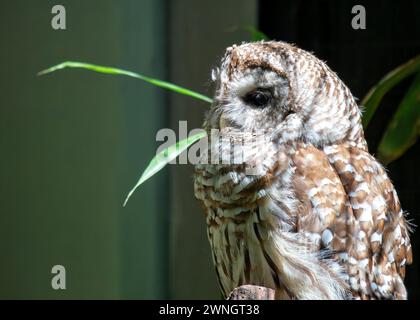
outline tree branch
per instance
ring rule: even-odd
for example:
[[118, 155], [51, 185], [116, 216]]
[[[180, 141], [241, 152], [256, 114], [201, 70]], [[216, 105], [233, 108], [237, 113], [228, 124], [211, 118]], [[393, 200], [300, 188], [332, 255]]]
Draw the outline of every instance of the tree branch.
[[252, 285], [244, 285], [234, 289], [230, 294], [227, 300], [275, 300], [275, 291], [272, 289], [264, 287]]

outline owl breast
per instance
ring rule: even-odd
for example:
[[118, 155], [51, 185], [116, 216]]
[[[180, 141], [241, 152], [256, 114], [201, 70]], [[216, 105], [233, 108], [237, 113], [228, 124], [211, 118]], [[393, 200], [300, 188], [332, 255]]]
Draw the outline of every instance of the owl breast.
[[281, 281], [276, 272], [274, 262], [266, 259], [263, 255], [270, 256], [260, 247], [263, 243], [270, 247], [269, 243], [272, 239], [270, 234], [281, 228], [289, 228], [288, 202], [277, 203], [284, 208], [278, 212], [276, 217], [268, 208], [273, 204], [268, 193], [273, 185], [277, 185], [278, 190], [284, 194], [289, 194], [287, 182], [280, 186], [280, 181], [287, 179], [290, 174], [287, 161], [281, 164], [273, 162], [271, 167], [266, 167], [263, 175], [246, 175], [246, 164], [233, 166], [223, 165], [200, 165], [196, 167], [195, 184], [195, 195], [202, 203], [206, 218], [208, 238], [211, 246], [215, 267], [221, 290], [226, 297], [235, 288], [243, 284], [257, 284], [272, 288], [281, 287]]

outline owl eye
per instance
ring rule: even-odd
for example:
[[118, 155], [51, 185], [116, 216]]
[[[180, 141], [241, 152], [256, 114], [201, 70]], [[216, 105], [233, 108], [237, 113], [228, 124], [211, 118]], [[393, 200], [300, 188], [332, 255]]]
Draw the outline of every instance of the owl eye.
[[256, 90], [251, 92], [247, 94], [244, 98], [245, 102], [254, 106], [259, 107], [264, 107], [270, 103], [272, 98], [272, 95], [270, 91], [265, 89], [258, 89]]

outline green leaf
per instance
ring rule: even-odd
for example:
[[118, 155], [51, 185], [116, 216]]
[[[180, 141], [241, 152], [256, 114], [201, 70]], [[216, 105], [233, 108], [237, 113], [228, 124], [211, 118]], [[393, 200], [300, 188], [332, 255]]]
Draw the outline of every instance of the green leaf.
[[125, 206], [132, 195], [137, 188], [143, 183], [150, 178], [164, 167], [171, 161], [184, 151], [190, 146], [207, 135], [204, 131], [182, 140], [171, 146], [165, 149], [155, 156], [150, 162], [148, 166], [139, 179], [135, 186], [131, 189], [126, 198], [124, 202], [123, 206]]
[[363, 99], [361, 103], [365, 110], [363, 114], [363, 125], [366, 129], [375, 112], [383, 97], [388, 91], [402, 80], [416, 72], [420, 71], [420, 54], [414, 58], [410, 60], [406, 63], [398, 67], [390, 72], [383, 78], [379, 82], [379, 83], [372, 88]]
[[80, 62], [67, 61], [44, 70], [38, 73], [38, 75], [43, 75], [57, 71], [66, 68], [81, 68], [101, 73], [119, 75], [123, 75], [139, 79], [154, 85], [160, 87], [176, 92], [180, 94], [189, 96], [212, 104], [212, 99], [206, 96], [188, 89], [179, 86], [171, 83], [148, 77], [140, 74], [125, 70], [110, 67], [102, 66]]
[[420, 123], [420, 72], [414, 80], [412, 84], [404, 97], [383, 136], [378, 149], [378, 158], [386, 164], [387, 164], [395, 160], [399, 157], [411, 146], [415, 143], [419, 135]]
[[245, 26], [244, 29], [250, 33], [251, 37], [251, 41], [254, 42], [265, 40], [269, 40], [269, 37], [262, 32], [257, 29], [256, 27], [252, 26]]

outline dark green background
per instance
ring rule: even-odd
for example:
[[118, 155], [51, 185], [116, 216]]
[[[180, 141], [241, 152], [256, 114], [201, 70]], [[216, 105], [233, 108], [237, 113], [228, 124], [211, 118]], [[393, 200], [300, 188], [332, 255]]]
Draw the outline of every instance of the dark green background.
[[[117, 1], [60, 1], [67, 11], [67, 31], [56, 31], [51, 28], [51, 8], [57, 1], [1, 1], [1, 17], [1, 115], [0, 119], [1, 159], [0, 249], [1, 255], [0, 298], [109, 298], [132, 297], [145, 298], [160, 297], [167, 294], [167, 285], [164, 278], [166, 248], [161, 238], [165, 236], [160, 226], [167, 208], [166, 193], [163, 187], [165, 174], [158, 176], [150, 182], [125, 210], [121, 206], [124, 195], [155, 150], [155, 133], [164, 123], [164, 97], [158, 89], [141, 85], [127, 79], [118, 79], [77, 70], [66, 71], [38, 78], [35, 74], [42, 69], [65, 60], [80, 60], [141, 70], [157, 77], [165, 77], [165, 54], [164, 17], [161, 13], [163, 1], [126, 1], [120, 6]], [[51, 267], [61, 263], [67, 270], [67, 291], [53, 291], [50, 285]]]

